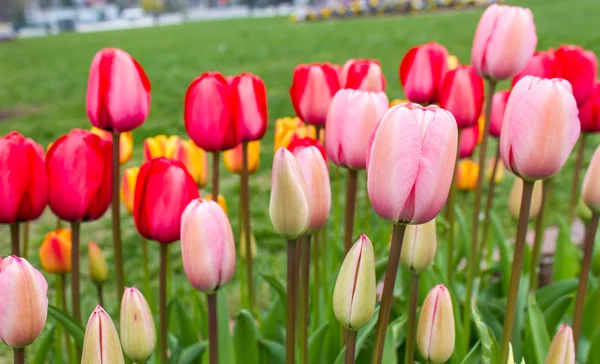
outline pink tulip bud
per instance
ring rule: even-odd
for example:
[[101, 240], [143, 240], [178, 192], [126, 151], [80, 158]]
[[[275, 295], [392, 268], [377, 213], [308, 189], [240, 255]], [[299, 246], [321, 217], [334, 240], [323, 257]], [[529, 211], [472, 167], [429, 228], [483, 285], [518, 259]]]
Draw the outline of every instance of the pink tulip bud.
[[545, 364], [576, 364], [576, 355], [572, 329], [566, 324], [560, 325], [560, 327], [551, 344], [546, 357]]
[[197, 199], [189, 203], [182, 215], [181, 232], [181, 248], [184, 270], [192, 286], [199, 291], [213, 293], [226, 283], [230, 281], [234, 273], [236, 260], [233, 233], [227, 216], [217, 202], [207, 200]]
[[436, 103], [439, 99], [439, 93], [442, 82], [448, 70], [448, 61], [449, 54], [445, 47], [435, 42], [429, 42], [429, 43], [417, 46], [409, 50], [402, 60], [399, 71], [400, 79], [406, 96], [410, 101], [420, 103]]
[[32, 266], [26, 259], [13, 256], [9, 256], [3, 260], [0, 256], [0, 342], [15, 348], [20, 348], [28, 346], [36, 339], [43, 329], [46, 322], [48, 307], [47, 291], [48, 285], [43, 275]]
[[459, 141], [460, 145], [459, 154], [459, 159], [468, 158], [472, 156], [478, 144], [480, 133], [478, 124], [475, 124], [473, 127], [466, 128], [461, 131]]
[[447, 288], [443, 285], [437, 285], [430, 291], [422, 305], [417, 328], [417, 345], [422, 356], [427, 360], [435, 364], [445, 363], [451, 357], [454, 350], [455, 340], [455, 327], [451, 297]]
[[563, 45], [556, 50], [552, 77], [561, 78], [566, 79], [571, 84], [574, 96], [578, 105], [583, 105], [588, 99], [593, 94], [597, 76], [597, 59], [595, 54], [591, 51], [582, 49], [581, 47], [573, 45]]
[[133, 287], [131, 288], [126, 288], [122, 298], [120, 316], [120, 328], [121, 340], [123, 351], [127, 357], [136, 363], [146, 363], [147, 359], [152, 355], [156, 345], [156, 331], [152, 313], [145, 298], [137, 288]]
[[420, 224], [430, 221], [438, 214], [445, 202], [450, 188], [456, 158], [458, 138], [456, 122], [451, 113], [435, 106], [422, 107], [411, 103], [392, 107], [387, 111], [374, 133], [367, 157], [368, 193], [374, 209], [383, 218], [396, 222]]
[[579, 106], [579, 117], [581, 125], [581, 132], [600, 132], [600, 82], [596, 82], [595, 86], [592, 94], [584, 104]]
[[508, 99], [510, 95], [510, 91], [503, 90], [495, 93], [492, 100], [491, 119], [491, 123], [489, 129], [489, 134], [495, 137], [499, 137], [501, 132], [506, 106]]
[[509, 170], [527, 180], [544, 179], [557, 173], [567, 160], [580, 134], [580, 125], [577, 107], [570, 84], [566, 81], [561, 79], [542, 79], [531, 76], [526, 76], [518, 82], [512, 91], [506, 107], [500, 140], [500, 152], [505, 165]]
[[477, 124], [477, 122], [482, 112], [484, 99], [484, 87], [483, 80], [476, 72], [472, 66], [459, 66], [446, 74], [441, 85], [440, 96], [440, 106], [452, 113], [456, 120], [458, 128], [467, 128]]
[[555, 50], [551, 48], [546, 51], [540, 51], [536, 52], [526, 65], [512, 80], [512, 87], [522, 78], [526, 76], [533, 76], [543, 78], [552, 78], [554, 73]]
[[293, 82], [290, 91], [290, 96], [296, 115], [306, 123], [317, 125], [325, 125], [326, 120], [331, 101], [333, 97], [339, 88], [338, 74], [336, 69], [329, 63], [320, 64], [315, 63], [310, 65], [301, 64], [296, 67], [293, 74]]
[[600, 147], [598, 147], [594, 153], [583, 181], [582, 192], [582, 200], [587, 207], [595, 213], [600, 213]]
[[532, 13], [529, 9], [513, 6], [506, 6], [494, 4], [486, 9], [478, 24], [473, 43], [471, 61], [478, 74], [485, 78], [496, 80], [503, 80], [514, 76], [524, 68], [534, 54], [537, 43], [536, 29]]
[[378, 60], [358, 59], [351, 59], [345, 63], [340, 72], [339, 76], [341, 88], [354, 89], [373, 92], [385, 92], [386, 82]]
[[86, 328], [82, 353], [81, 364], [109, 363], [114, 364], [120, 364], [124, 363], [123, 355], [117, 332], [113, 323], [110, 317], [102, 307], [98, 305], [89, 318]]
[[351, 169], [364, 169], [366, 165], [366, 153], [372, 133], [383, 116], [388, 109], [388, 98], [382, 91], [377, 93], [347, 89], [341, 89], [334, 97], [328, 114], [325, 132], [327, 154], [334, 164]]
[[240, 130], [241, 141], [246, 142], [258, 140], [262, 139], [266, 131], [267, 125], [267, 99], [265, 86], [262, 80], [258, 76], [248, 73], [243, 73], [232, 78], [230, 86], [232, 93], [231, 114], [239, 126]]
[[321, 229], [325, 224], [329, 215], [331, 204], [331, 193], [329, 175], [327, 166], [318, 148], [314, 146], [310, 146], [303, 149], [297, 154], [296, 159], [299, 167], [303, 175], [307, 190], [308, 200], [310, 214], [308, 229], [310, 231], [315, 231]]

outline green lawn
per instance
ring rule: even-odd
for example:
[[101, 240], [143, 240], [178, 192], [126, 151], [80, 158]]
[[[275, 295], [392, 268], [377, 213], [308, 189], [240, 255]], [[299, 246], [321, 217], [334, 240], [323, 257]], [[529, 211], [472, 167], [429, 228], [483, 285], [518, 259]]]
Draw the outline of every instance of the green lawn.
[[[134, 156], [129, 166], [138, 165], [142, 159], [141, 149], [144, 138], [162, 133], [185, 135], [183, 120], [183, 99], [188, 84], [204, 71], [218, 70], [227, 75], [245, 71], [257, 74], [265, 81], [268, 93], [270, 128], [263, 141], [260, 171], [251, 178], [252, 222], [258, 245], [257, 272], [275, 274], [284, 279], [284, 244], [272, 228], [268, 214], [271, 159], [273, 155], [273, 121], [279, 117], [293, 115], [288, 93], [293, 67], [299, 63], [326, 61], [342, 65], [350, 57], [375, 58], [380, 61], [387, 78], [389, 99], [402, 97], [397, 71], [401, 58], [410, 47], [432, 40], [442, 43], [464, 63], [469, 62], [473, 34], [482, 10], [469, 9], [461, 11], [300, 24], [291, 24], [287, 18], [255, 19], [191, 23], [178, 26], [89, 34], [71, 34], [0, 44], [0, 111], [13, 111], [16, 116], [0, 122], [0, 136], [15, 129], [45, 146], [72, 128], [90, 128], [84, 107], [89, 65], [95, 52], [104, 47], [119, 47], [133, 55], [145, 69], [152, 83], [152, 104], [149, 119], [134, 133], [135, 145]], [[557, 46], [562, 43], [577, 43], [600, 54], [600, 35], [588, 16], [600, 13], [600, 3], [596, 0], [518, 0], [509, 3], [530, 7], [533, 11], [538, 31], [539, 49]], [[123, 232], [126, 262], [126, 284], [142, 287], [141, 250], [132, 219], [123, 211]], [[111, 259], [110, 213], [99, 221], [83, 225], [82, 241], [94, 240], [102, 246], [106, 255]], [[333, 188], [338, 207], [329, 224], [327, 250], [335, 252], [341, 243], [343, 186], [341, 180]], [[552, 213], [566, 215], [573, 163], [572, 159], [557, 178]], [[391, 228], [370, 212], [367, 233], [375, 243], [379, 258], [384, 256]], [[237, 202], [239, 178], [226, 172], [223, 167], [222, 190], [229, 204], [232, 224], [237, 233], [238, 221]], [[55, 220], [48, 208], [42, 219], [32, 224], [31, 262], [39, 267], [38, 248], [43, 235], [54, 227]], [[82, 311], [86, 318], [96, 303], [94, 286], [87, 283], [87, 247], [83, 247], [82, 268], [84, 276]], [[191, 292], [182, 271], [178, 243], [171, 249], [174, 272], [172, 292]], [[498, 189], [497, 210], [510, 233], [514, 230], [504, 202], [513, 178], [506, 178]], [[237, 280], [225, 288], [232, 313], [240, 308]], [[361, 175], [357, 230], [365, 228], [364, 175]], [[269, 307], [271, 294], [266, 283], [259, 282], [261, 308]], [[9, 235], [7, 226], [0, 240], [0, 255], [8, 255]], [[114, 287], [109, 283], [106, 292], [109, 312], [116, 307]], [[158, 248], [151, 243], [152, 276], [157, 277]], [[466, 216], [470, 219], [470, 195], [460, 195]], [[600, 139], [592, 137], [586, 152], [587, 162]], [[158, 286], [158, 278], [152, 281], [153, 288]]]

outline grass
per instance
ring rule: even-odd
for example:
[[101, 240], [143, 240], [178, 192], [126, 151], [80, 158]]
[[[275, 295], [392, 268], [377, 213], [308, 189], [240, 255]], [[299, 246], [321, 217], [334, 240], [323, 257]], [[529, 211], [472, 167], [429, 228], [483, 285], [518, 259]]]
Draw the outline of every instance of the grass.
[[[183, 99], [188, 84], [204, 71], [217, 70], [227, 75], [248, 71], [263, 77], [268, 93], [270, 128], [263, 141], [260, 170], [251, 177], [252, 215], [253, 229], [258, 243], [257, 272], [276, 275], [283, 280], [285, 244], [272, 228], [268, 214], [271, 160], [273, 155], [273, 122], [276, 118], [293, 114], [288, 93], [293, 67], [299, 63], [326, 61], [342, 65], [350, 57], [375, 58], [380, 61], [388, 82], [389, 99], [402, 97], [397, 71], [400, 60], [410, 47], [432, 40], [443, 44], [464, 63], [469, 63], [473, 33], [482, 10], [466, 9], [459, 12], [446, 12], [393, 17], [369, 18], [294, 25], [285, 18], [254, 19], [192, 23], [177, 26], [88, 34], [67, 34], [37, 39], [27, 39], [0, 45], [0, 111], [13, 111], [15, 116], [0, 122], [0, 136], [15, 129], [45, 146], [72, 128], [90, 128], [85, 111], [85, 97], [89, 65], [95, 52], [104, 47], [117, 47], [127, 50], [143, 65], [152, 83], [152, 103], [150, 115], [145, 124], [134, 132], [135, 150], [130, 166], [141, 164], [143, 138], [163, 133], [185, 135], [183, 120]], [[530, 7], [534, 13], [539, 39], [538, 49], [558, 46], [563, 43], [575, 43], [600, 54], [600, 37], [594, 24], [586, 21], [590, 15], [600, 12], [600, 3], [596, 0], [560, 1], [520, 0], [509, 3]], [[126, 262], [126, 284], [142, 286], [141, 249], [132, 219], [123, 211], [123, 232]], [[110, 213], [100, 220], [83, 225], [82, 241], [94, 240], [99, 243], [110, 261], [111, 253]], [[555, 216], [566, 215], [574, 162], [572, 158], [557, 178], [552, 211]], [[339, 207], [331, 218], [327, 250], [341, 245], [343, 185], [342, 179], [332, 188]], [[230, 206], [230, 217], [237, 235], [239, 178], [223, 171], [222, 190]], [[55, 220], [48, 208], [43, 217], [32, 225], [31, 260], [35, 266], [40, 267], [37, 251], [44, 234], [54, 228]], [[390, 227], [370, 213], [368, 234], [375, 243], [379, 258], [385, 256]], [[186, 293], [191, 290], [182, 272], [178, 243], [171, 250], [174, 273], [171, 292]], [[497, 210], [509, 233], [515, 228], [506, 208], [506, 200], [513, 178], [506, 178], [497, 191]], [[86, 250], [84, 246], [82, 268], [84, 276], [82, 312], [86, 318], [96, 303], [94, 286], [87, 283]], [[364, 175], [360, 175], [357, 231], [364, 228], [365, 192]], [[231, 313], [240, 309], [237, 278], [226, 290]], [[153, 287], [158, 285], [158, 248], [151, 243]], [[268, 307], [271, 293], [263, 281], [259, 283], [261, 307]], [[106, 291], [109, 310], [116, 307], [114, 287], [109, 281]], [[6, 255], [9, 251], [9, 235], [7, 226], [0, 242], [0, 253]], [[471, 194], [463, 194], [461, 205], [470, 219]], [[599, 139], [595, 136], [590, 138], [586, 155], [588, 161]], [[47, 275], [50, 284], [55, 280]]]

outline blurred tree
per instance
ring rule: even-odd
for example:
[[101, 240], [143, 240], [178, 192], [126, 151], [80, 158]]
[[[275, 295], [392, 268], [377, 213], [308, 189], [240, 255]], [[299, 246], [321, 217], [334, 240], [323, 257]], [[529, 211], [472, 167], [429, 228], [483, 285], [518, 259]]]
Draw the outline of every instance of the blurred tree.
[[164, 11], [165, 5], [163, 0], [141, 0], [140, 5], [145, 12], [154, 14], [155, 16]]

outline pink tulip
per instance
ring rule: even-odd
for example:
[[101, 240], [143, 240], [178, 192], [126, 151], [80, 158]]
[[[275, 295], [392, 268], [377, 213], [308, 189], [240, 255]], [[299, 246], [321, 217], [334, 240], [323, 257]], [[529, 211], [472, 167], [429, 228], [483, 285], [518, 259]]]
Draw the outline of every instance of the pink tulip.
[[317, 125], [324, 125], [326, 120], [331, 101], [333, 97], [340, 87], [338, 79], [338, 72], [328, 63], [320, 64], [314, 63], [307, 65], [302, 64], [295, 67], [293, 78], [293, 82], [290, 91], [290, 96], [296, 115], [306, 123]]
[[477, 146], [480, 132], [478, 123], [473, 126], [462, 130], [460, 134], [459, 143], [460, 147], [459, 152], [459, 158], [468, 158], [472, 156]]
[[444, 78], [441, 86], [440, 95], [440, 106], [452, 113], [456, 120], [458, 128], [467, 128], [476, 125], [483, 109], [484, 95], [484, 87], [483, 80], [477, 74], [472, 66], [459, 66], [453, 70], [449, 71]]
[[551, 48], [546, 51], [539, 51], [535, 52], [533, 56], [526, 65], [517, 75], [513, 77], [512, 82], [513, 87], [520, 79], [528, 75], [543, 78], [552, 78], [554, 72], [555, 50]]
[[506, 106], [508, 99], [510, 95], [510, 91], [499, 91], [494, 94], [492, 101], [491, 118], [489, 131], [490, 135], [495, 137], [499, 137], [501, 132]]
[[594, 92], [592, 94], [584, 104], [579, 106], [579, 120], [580, 118], [582, 132], [600, 132], [600, 81], [595, 84]]
[[13, 256], [9, 256], [3, 260], [0, 256], [0, 342], [15, 348], [20, 348], [28, 346], [36, 339], [43, 329], [46, 322], [48, 307], [47, 291], [48, 285], [43, 275], [32, 266], [26, 259]]
[[382, 91], [378, 93], [346, 89], [342, 89], [335, 96], [332, 102], [327, 119], [327, 125], [325, 130], [326, 148], [328, 156], [334, 164], [351, 169], [366, 169], [366, 154], [371, 136], [376, 127], [388, 108], [388, 98]]
[[385, 92], [386, 82], [378, 60], [360, 59], [351, 59], [346, 62], [342, 68], [339, 76], [340, 80], [340, 87], [343, 88], [355, 89], [373, 92]]
[[587, 170], [583, 182], [581, 195], [583, 203], [594, 213], [600, 213], [600, 145], [594, 153]]
[[267, 99], [265, 86], [262, 80], [258, 76], [248, 73], [243, 73], [232, 78], [231, 82], [229, 82], [232, 93], [231, 111], [233, 118], [240, 129], [239, 131], [242, 143], [262, 139], [266, 131], [267, 125]]
[[216, 291], [231, 279], [235, 270], [236, 256], [233, 234], [229, 221], [224, 211], [215, 201], [196, 199], [190, 202], [182, 214], [181, 233], [181, 248], [184, 270], [188, 279], [194, 288], [200, 291], [211, 293]]
[[124, 363], [123, 353], [117, 332], [112, 320], [105, 310], [98, 304], [96, 308], [92, 313], [87, 323], [82, 351], [81, 363], [86, 364], [96, 363], [97, 364], [120, 364]]
[[448, 70], [448, 65], [447, 61], [449, 54], [445, 47], [435, 42], [429, 42], [429, 43], [417, 46], [409, 50], [402, 60], [399, 72], [400, 79], [406, 96], [410, 101], [420, 103], [436, 103], [439, 99], [439, 91], [442, 82]]
[[593, 94], [597, 76], [597, 59], [595, 54], [591, 51], [585, 50], [578, 46], [572, 45], [563, 45], [557, 49], [555, 54], [556, 58], [554, 64], [553, 77], [566, 79], [572, 86], [574, 95], [578, 105], [583, 105], [587, 100]]
[[533, 55], [537, 44], [537, 35], [532, 13], [529, 9], [513, 6], [508, 6], [493, 4], [486, 9], [478, 24], [473, 43], [471, 62], [480, 76], [494, 80], [502, 80], [510, 78], [519, 73], [527, 64]]
[[88, 116], [92, 125], [106, 131], [126, 132], [136, 128], [144, 122], [149, 112], [150, 104], [150, 95], [151, 85], [143, 69], [136, 60], [124, 51], [116, 48], [107, 48], [100, 51], [95, 55], [90, 68], [86, 103]]
[[419, 224], [427, 223], [438, 214], [445, 202], [450, 188], [457, 153], [458, 133], [455, 119], [450, 112], [435, 106], [422, 107], [411, 103], [392, 107], [387, 112], [375, 130], [367, 157], [368, 193], [374, 209], [381, 217], [396, 222]]
[[326, 164], [318, 148], [314, 146], [310, 146], [301, 150], [296, 156], [296, 160], [304, 178], [306, 185], [306, 190], [308, 195], [309, 215], [309, 220], [308, 231], [316, 231], [324, 226], [329, 215], [331, 204], [331, 193], [328, 169]]
[[580, 127], [576, 102], [569, 82], [562, 79], [542, 79], [531, 76], [526, 76], [517, 83], [511, 92], [506, 108], [500, 138], [500, 150], [505, 166], [514, 173], [526, 180], [544, 179], [553, 175], [561, 168], [568, 158], [580, 134]]

